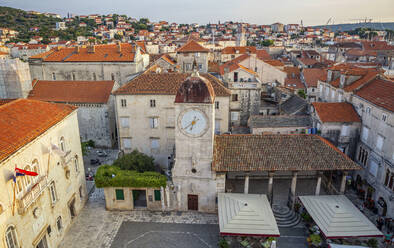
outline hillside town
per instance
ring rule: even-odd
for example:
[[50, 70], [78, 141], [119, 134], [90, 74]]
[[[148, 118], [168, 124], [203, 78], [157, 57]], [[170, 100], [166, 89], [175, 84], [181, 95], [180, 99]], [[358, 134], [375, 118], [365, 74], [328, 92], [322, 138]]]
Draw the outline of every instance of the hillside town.
[[394, 246], [394, 30], [331, 31], [330, 26], [304, 26], [302, 21], [298, 24], [275, 23], [266, 25], [230, 21], [205, 24], [181, 24], [113, 14], [62, 15], [35, 11], [18, 12], [22, 17], [45, 21], [45, 25], [0, 27], [0, 174], [0, 248], [133, 247], [260, 247], [297, 248], [307, 247], [354, 248], [365, 247], [388, 248]]

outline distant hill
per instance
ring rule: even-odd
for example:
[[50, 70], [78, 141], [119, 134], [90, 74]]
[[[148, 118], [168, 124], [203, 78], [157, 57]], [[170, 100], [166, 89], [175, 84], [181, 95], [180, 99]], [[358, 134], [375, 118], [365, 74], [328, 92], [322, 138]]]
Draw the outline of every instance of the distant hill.
[[61, 21], [61, 19], [57, 18], [48, 17], [41, 14], [39, 15], [29, 14], [25, 11], [18, 9], [7, 7], [0, 6], [0, 27], [9, 28], [15, 30], [19, 32], [29, 32], [31, 27], [49, 28], [54, 28], [57, 22]]
[[342, 24], [327, 25], [313, 26], [316, 28], [328, 28], [332, 30], [333, 32], [340, 31], [349, 31], [354, 30], [358, 28], [368, 28], [376, 30], [384, 30], [388, 29], [390, 30], [394, 30], [394, 22], [379, 23], [375, 22], [376, 23], [368, 23]]

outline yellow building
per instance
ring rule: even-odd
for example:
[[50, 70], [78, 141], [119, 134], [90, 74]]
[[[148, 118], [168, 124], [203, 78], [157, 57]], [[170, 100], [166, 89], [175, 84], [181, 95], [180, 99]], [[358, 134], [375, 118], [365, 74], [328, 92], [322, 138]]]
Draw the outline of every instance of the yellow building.
[[[23, 247], [45, 248], [50, 247], [57, 247], [75, 217], [83, 207], [87, 197], [84, 171], [77, 118], [77, 110], [74, 106], [23, 99], [19, 99], [0, 106], [0, 175], [0, 226], [0, 247], [10, 248]], [[36, 172], [39, 176], [18, 176], [15, 184], [13, 179], [15, 168]]]

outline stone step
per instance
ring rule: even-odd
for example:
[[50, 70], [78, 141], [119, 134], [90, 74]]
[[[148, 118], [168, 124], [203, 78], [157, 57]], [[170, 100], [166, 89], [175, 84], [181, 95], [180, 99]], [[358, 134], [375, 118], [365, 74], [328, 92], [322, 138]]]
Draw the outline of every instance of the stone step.
[[278, 227], [293, 227], [297, 225], [298, 225], [301, 220], [300, 216], [286, 206], [278, 205], [273, 205], [272, 209], [277, 223]]

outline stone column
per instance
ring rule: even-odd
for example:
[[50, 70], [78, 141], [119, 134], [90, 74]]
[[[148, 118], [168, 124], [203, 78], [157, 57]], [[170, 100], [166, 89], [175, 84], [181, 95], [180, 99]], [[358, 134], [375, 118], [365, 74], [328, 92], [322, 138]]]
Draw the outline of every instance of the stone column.
[[348, 172], [347, 171], [343, 171], [343, 174], [340, 187], [340, 194], [344, 194], [345, 193], [346, 183], [346, 178], [348, 174]]
[[268, 198], [270, 202], [271, 206], [273, 202], [273, 180], [274, 172], [269, 172], [268, 175], [269, 175], [268, 186]]
[[295, 201], [296, 195], [296, 185], [298, 172], [297, 171], [293, 171], [293, 175], [291, 183], [291, 207], [293, 210]]
[[318, 175], [316, 187], [315, 191], [315, 195], [319, 195], [320, 194], [321, 184], [322, 172], [319, 171], [317, 174]]
[[170, 202], [170, 190], [168, 185], [167, 184], [165, 191], [166, 191], [167, 205], [168, 209], [172, 208], [171, 207]]
[[249, 186], [249, 174], [248, 172], [245, 176], [244, 189], [244, 194], [248, 194]]
[[165, 198], [164, 189], [162, 186], [160, 189], [161, 195], [161, 199], [162, 211], [166, 210], [165, 209], [165, 199], [164, 201]]

